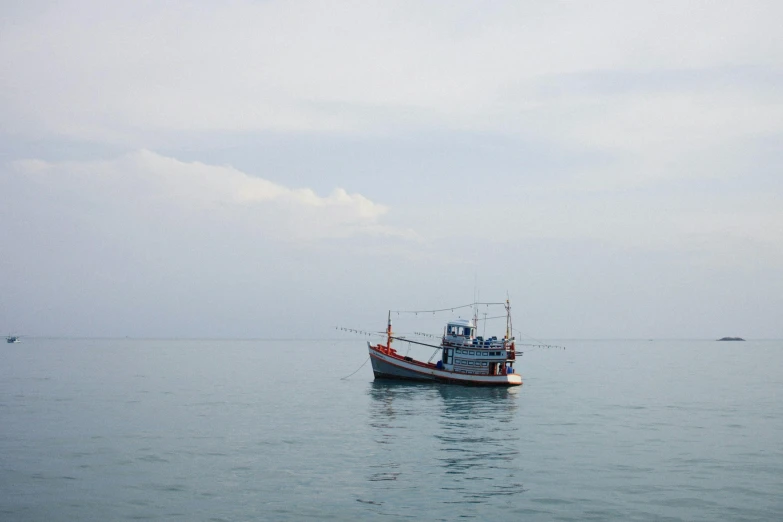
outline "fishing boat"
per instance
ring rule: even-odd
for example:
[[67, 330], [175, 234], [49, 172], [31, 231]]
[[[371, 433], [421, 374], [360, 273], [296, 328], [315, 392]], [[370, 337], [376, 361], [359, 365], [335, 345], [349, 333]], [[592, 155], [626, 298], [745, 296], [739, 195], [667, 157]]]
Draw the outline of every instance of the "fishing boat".
[[[436, 382], [452, 384], [487, 386], [522, 386], [522, 379], [514, 367], [517, 357], [511, 323], [510, 304], [508, 300], [504, 303], [473, 303], [475, 313], [473, 319], [456, 319], [449, 321], [446, 325], [439, 345], [425, 343], [395, 336], [392, 331], [391, 311], [389, 310], [386, 333], [386, 343], [373, 345], [368, 341], [368, 348], [375, 379], [389, 379]], [[475, 305], [504, 305], [506, 310], [506, 332], [503, 338], [477, 336], [478, 310]], [[420, 361], [408, 356], [401, 356], [393, 346], [394, 340], [440, 349], [440, 358], [436, 363]]]
[[8, 335], [6, 339], [7, 343], [18, 343], [20, 342], [20, 338], [17, 336], [12, 336]]

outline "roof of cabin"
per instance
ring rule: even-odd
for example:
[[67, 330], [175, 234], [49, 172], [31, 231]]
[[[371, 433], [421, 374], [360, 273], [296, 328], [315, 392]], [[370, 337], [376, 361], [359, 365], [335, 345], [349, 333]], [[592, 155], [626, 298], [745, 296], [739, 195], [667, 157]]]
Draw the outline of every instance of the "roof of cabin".
[[448, 324], [449, 326], [453, 325], [457, 326], [461, 326], [466, 327], [464, 326], [474, 327], [473, 322], [467, 319], [463, 319], [459, 318], [461, 319], [457, 319], [449, 321]]

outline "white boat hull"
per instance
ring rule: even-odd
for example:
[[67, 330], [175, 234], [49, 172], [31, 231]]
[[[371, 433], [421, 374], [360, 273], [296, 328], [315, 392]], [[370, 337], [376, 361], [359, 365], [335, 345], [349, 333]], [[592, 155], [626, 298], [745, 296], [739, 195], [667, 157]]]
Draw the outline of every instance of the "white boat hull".
[[406, 360], [397, 356], [387, 354], [368, 343], [368, 347], [374, 374], [376, 379], [393, 379], [468, 385], [491, 386], [518, 386], [523, 384], [520, 374], [494, 375], [472, 375], [440, 369], [414, 360]]

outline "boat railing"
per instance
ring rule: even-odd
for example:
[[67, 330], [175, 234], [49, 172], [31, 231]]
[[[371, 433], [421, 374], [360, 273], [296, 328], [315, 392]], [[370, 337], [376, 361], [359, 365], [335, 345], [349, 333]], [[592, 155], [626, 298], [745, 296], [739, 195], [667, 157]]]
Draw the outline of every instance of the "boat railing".
[[450, 346], [477, 349], [508, 349], [508, 341], [504, 339], [490, 339], [481, 341], [476, 339], [455, 338], [444, 337], [442, 340], [442, 344]]

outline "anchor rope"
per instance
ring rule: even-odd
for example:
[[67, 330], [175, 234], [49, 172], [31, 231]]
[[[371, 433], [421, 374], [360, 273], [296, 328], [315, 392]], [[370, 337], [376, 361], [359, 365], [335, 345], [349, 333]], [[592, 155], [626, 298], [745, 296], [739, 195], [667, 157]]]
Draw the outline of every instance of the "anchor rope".
[[367, 357], [367, 358], [362, 364], [359, 368], [349, 375], [341, 378], [340, 380], [347, 380], [347, 379], [355, 374], [370, 360], [370, 356]]

